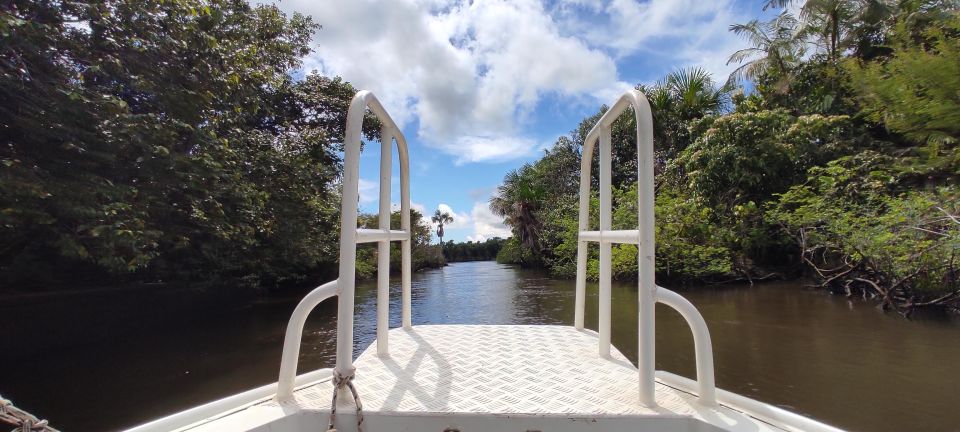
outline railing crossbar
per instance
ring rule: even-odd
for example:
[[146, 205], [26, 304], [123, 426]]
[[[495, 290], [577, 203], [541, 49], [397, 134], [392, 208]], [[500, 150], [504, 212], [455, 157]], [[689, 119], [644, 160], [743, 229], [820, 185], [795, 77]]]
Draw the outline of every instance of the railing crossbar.
[[627, 244], [639, 244], [639, 230], [602, 230], [600, 231], [581, 231], [579, 234], [579, 240], [582, 241], [602, 243]]

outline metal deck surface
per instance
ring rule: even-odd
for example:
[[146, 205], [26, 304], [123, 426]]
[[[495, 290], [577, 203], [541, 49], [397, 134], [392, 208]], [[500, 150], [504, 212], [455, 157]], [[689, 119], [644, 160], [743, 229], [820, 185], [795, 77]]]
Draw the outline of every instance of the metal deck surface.
[[[657, 409], [645, 408], [639, 402], [637, 369], [616, 349], [611, 350], [611, 360], [598, 357], [596, 333], [564, 326], [527, 325], [419, 325], [409, 329], [395, 328], [389, 332], [390, 356], [382, 358], [377, 355], [375, 342], [357, 358], [355, 382], [365, 413], [443, 413], [560, 415], [582, 417], [632, 416], [641, 417], [691, 417], [727, 427], [744, 423], [745, 415], [725, 407], [706, 408], [698, 404], [696, 396], [659, 383], [656, 387]], [[293, 400], [285, 402], [281, 406], [303, 410], [329, 411], [333, 385], [329, 380], [295, 390]], [[353, 413], [352, 400], [345, 396], [338, 404], [338, 412]], [[751, 430], [781, 430], [751, 418]], [[280, 407], [276, 401], [261, 404], [265, 407]]]

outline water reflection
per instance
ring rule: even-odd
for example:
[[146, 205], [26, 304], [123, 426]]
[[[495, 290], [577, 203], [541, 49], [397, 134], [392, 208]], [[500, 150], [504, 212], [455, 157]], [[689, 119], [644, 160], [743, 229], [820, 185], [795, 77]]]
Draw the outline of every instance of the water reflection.
[[[701, 310], [710, 328], [714, 345], [717, 383], [722, 388], [779, 405], [852, 430], [958, 430], [960, 411], [955, 409], [960, 384], [955, 368], [960, 356], [960, 326], [948, 320], [908, 321], [878, 312], [872, 305], [805, 290], [796, 282], [752, 287], [708, 287], [683, 290], [683, 294]], [[16, 353], [2, 356], [0, 367], [8, 373], [0, 378], [0, 393], [50, 419], [63, 430], [109, 430], [124, 427], [276, 380], [283, 334], [288, 316], [303, 293], [266, 298], [214, 315], [169, 318], [155, 330], [133, 334], [119, 331], [100, 342], [51, 350], [52, 355], [18, 358]], [[572, 281], [553, 281], [541, 273], [486, 262], [456, 263], [441, 270], [416, 273], [412, 279], [413, 324], [473, 323], [478, 324], [573, 324], [574, 287]], [[694, 376], [694, 353], [691, 333], [680, 315], [661, 305], [657, 307], [657, 367], [690, 377]], [[334, 358], [335, 304], [327, 300], [308, 319], [299, 371], [331, 366]], [[612, 343], [632, 361], [637, 361], [637, 293], [631, 284], [613, 284]], [[357, 354], [375, 339], [376, 283], [364, 282], [357, 284], [355, 344]], [[586, 320], [588, 328], [597, 328], [597, 285], [588, 285]], [[400, 280], [391, 281], [391, 327], [400, 326]], [[73, 322], [61, 325], [81, 326], [85, 323]]]

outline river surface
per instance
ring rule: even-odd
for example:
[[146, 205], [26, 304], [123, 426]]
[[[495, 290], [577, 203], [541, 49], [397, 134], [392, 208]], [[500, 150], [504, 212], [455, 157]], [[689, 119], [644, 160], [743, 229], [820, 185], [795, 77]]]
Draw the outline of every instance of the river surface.
[[[745, 286], [692, 288], [680, 291], [704, 314], [713, 338], [717, 384], [721, 388], [792, 410], [846, 429], [864, 431], [960, 431], [960, 322], [949, 318], [908, 320], [880, 312], [870, 304], [805, 289], [797, 282]], [[217, 398], [276, 381], [285, 324], [302, 291], [266, 297], [213, 314], [170, 315], [148, 330], [126, 331], [121, 327], [95, 342], [18, 356], [16, 346], [0, 346], [0, 394], [65, 431], [119, 430]], [[543, 274], [488, 262], [470, 262], [414, 274], [412, 303], [414, 324], [472, 323], [479, 324], [573, 324], [573, 282], [547, 279]], [[657, 368], [691, 377], [695, 374], [692, 335], [680, 316], [662, 305], [657, 306]], [[333, 365], [336, 305], [329, 300], [318, 307], [308, 320], [300, 362], [300, 372]], [[613, 284], [613, 344], [635, 363], [637, 348], [637, 297], [635, 285]], [[362, 282], [357, 287], [355, 339], [357, 354], [375, 339], [375, 282]], [[588, 287], [587, 326], [595, 329], [597, 317], [596, 284]], [[391, 326], [399, 326], [399, 283], [392, 281]], [[57, 319], [36, 306], [36, 319]], [[31, 332], [27, 322], [12, 331]], [[85, 326], [84, 322], [69, 322], [62, 325]]]

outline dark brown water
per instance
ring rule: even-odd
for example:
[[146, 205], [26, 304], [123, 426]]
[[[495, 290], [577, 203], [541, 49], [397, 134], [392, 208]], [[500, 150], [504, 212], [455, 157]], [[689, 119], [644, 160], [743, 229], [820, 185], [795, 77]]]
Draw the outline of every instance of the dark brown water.
[[[699, 308], [709, 323], [714, 345], [717, 380], [719, 387], [778, 405], [853, 431], [960, 431], [960, 323], [947, 319], [906, 320], [878, 312], [872, 305], [803, 289], [799, 283], [778, 283], [759, 286], [691, 289], [681, 292]], [[163, 306], [147, 304], [143, 314], [160, 325], [139, 323], [96, 325], [106, 318], [101, 311], [62, 322], [42, 304], [31, 306], [31, 314], [44, 324], [17, 321], [1, 331], [21, 335], [65, 327], [81, 332], [89, 326], [99, 333], [91, 342], [57, 347], [0, 346], [0, 393], [66, 431], [118, 430], [207, 401], [275, 381], [286, 320], [302, 293], [291, 293], [233, 307], [218, 313], [163, 313]], [[457, 263], [443, 269], [413, 275], [413, 324], [439, 323], [540, 324], [572, 324], [573, 315], [573, 283], [545, 278], [542, 274], [487, 262]], [[680, 316], [662, 305], [657, 308], [657, 367], [691, 377], [694, 373], [693, 339]], [[326, 302], [313, 313], [307, 325], [300, 371], [332, 366], [334, 354], [334, 303]], [[637, 338], [636, 289], [627, 283], [613, 285], [613, 344], [632, 360], [636, 360]], [[375, 321], [375, 288], [373, 282], [358, 284], [355, 340], [358, 353], [373, 340]], [[596, 328], [596, 285], [588, 291], [587, 326]], [[399, 289], [395, 283], [391, 309], [392, 326], [399, 326]]]

